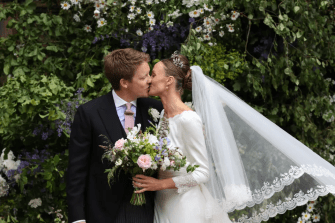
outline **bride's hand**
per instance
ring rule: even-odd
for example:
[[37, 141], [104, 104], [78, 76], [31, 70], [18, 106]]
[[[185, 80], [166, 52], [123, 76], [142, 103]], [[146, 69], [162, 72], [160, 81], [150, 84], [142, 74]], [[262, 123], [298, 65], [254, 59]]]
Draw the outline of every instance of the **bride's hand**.
[[142, 193], [146, 191], [156, 191], [165, 189], [163, 181], [152, 177], [150, 177], [143, 175], [135, 175], [137, 176], [133, 177], [133, 186], [136, 187], [140, 188], [142, 189], [134, 192], [136, 193]]

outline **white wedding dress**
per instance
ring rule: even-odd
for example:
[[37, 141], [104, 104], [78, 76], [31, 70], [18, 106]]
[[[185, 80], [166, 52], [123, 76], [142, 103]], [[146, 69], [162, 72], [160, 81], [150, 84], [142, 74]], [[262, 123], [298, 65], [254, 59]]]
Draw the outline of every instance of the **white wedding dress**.
[[[196, 112], [192, 111], [185, 111], [180, 114], [168, 119], [169, 131], [168, 137], [171, 141], [171, 145], [179, 148], [187, 158], [189, 163], [200, 165], [193, 173], [187, 173], [185, 166], [178, 171], [168, 170], [164, 171], [160, 170], [158, 177], [160, 179], [172, 178], [175, 184], [178, 189], [167, 189], [156, 192], [155, 201], [155, 210], [154, 223], [211, 223], [215, 222], [226, 223], [231, 223], [226, 212], [222, 211], [204, 184], [209, 180], [209, 174], [208, 161], [202, 122]], [[161, 125], [164, 109], [161, 114], [161, 119], [159, 126]]]

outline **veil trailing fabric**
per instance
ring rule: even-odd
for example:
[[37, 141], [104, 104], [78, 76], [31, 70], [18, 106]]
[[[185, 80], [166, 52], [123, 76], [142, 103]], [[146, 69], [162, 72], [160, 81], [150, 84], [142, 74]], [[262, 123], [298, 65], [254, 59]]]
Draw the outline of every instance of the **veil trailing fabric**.
[[271, 217], [282, 214], [286, 211], [305, 204], [309, 201], [316, 200], [318, 196], [324, 196], [330, 193], [335, 194], [335, 167], [248, 105], [220, 84], [204, 74], [199, 66], [192, 66], [192, 97], [195, 110], [203, 122], [210, 169], [210, 179], [206, 186], [213, 197], [219, 203], [220, 209], [227, 212], [239, 222], [256, 222], [266, 221]]

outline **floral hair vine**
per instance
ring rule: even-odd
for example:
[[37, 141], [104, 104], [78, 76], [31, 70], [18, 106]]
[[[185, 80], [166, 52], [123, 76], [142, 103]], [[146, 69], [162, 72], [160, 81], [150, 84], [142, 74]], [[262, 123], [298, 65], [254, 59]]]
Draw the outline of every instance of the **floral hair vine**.
[[178, 54], [178, 51], [176, 51], [172, 54], [171, 58], [173, 59], [173, 63], [177, 66], [181, 68], [183, 68], [184, 64], [183, 66], [183, 62], [180, 61], [180, 58]]

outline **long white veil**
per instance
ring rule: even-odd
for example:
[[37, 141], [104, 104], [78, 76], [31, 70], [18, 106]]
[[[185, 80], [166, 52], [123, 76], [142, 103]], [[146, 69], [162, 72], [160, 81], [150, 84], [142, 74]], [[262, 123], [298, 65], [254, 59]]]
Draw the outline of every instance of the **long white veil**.
[[227, 212], [234, 212], [230, 215], [240, 222], [261, 222], [284, 212], [305, 204], [310, 200], [316, 200], [318, 196], [323, 196], [329, 193], [335, 194], [335, 167], [261, 114], [244, 102], [223, 86], [204, 74], [199, 66], [192, 66], [192, 93], [193, 103], [196, 111], [203, 121], [205, 132], [206, 144], [210, 166], [210, 180], [206, 185], [213, 197], [219, 202], [222, 209]]

